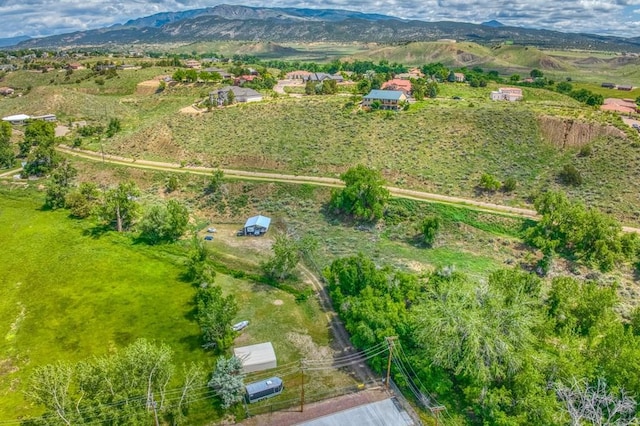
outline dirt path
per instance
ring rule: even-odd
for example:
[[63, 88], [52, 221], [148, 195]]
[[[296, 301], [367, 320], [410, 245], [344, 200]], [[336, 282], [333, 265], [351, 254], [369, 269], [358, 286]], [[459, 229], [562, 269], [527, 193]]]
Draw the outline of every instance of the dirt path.
[[[449, 204], [469, 208], [474, 210], [507, 215], [517, 217], [535, 219], [539, 218], [535, 210], [489, 203], [460, 197], [449, 196], [388, 186], [387, 188], [394, 197]], [[179, 164], [135, 159], [107, 154], [102, 155], [96, 152], [73, 149], [61, 144], [56, 150], [67, 154], [95, 161], [100, 161], [132, 167], [155, 170], [206, 175], [210, 175], [214, 169], [205, 167], [193, 167], [189, 166], [183, 167]], [[228, 177], [262, 181], [300, 183], [306, 183], [323, 186], [336, 187], [341, 187], [345, 185], [340, 179], [324, 177], [288, 175], [287, 174], [255, 172], [229, 169], [222, 169], [223, 173]], [[640, 233], [640, 228], [623, 226], [624, 232], [631, 232]]]
[[[304, 275], [317, 293], [320, 302], [332, 331], [335, 345], [339, 351], [334, 356], [341, 357], [354, 354], [358, 352], [351, 344], [349, 335], [345, 328], [343, 323], [333, 309], [327, 289], [316, 275], [310, 271], [307, 267], [300, 263], [299, 265]], [[349, 367], [358, 380], [362, 383], [377, 381], [379, 377], [373, 373], [365, 361], [351, 364]]]
[[18, 173], [23, 170], [21, 169], [23, 168], [19, 168], [15, 169], [9, 170], [0, 174], [0, 178], [8, 177]]

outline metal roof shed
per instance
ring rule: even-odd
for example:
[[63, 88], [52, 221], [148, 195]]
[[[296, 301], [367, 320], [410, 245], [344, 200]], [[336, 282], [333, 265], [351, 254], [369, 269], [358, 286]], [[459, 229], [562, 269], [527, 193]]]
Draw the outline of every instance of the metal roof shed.
[[262, 215], [258, 215], [250, 218], [247, 220], [244, 226], [244, 230], [245, 234], [251, 234], [260, 235], [268, 231], [270, 225], [271, 219]]
[[277, 359], [271, 342], [268, 342], [259, 344], [235, 348], [233, 354], [241, 360], [243, 367], [243, 372], [248, 373], [265, 370], [277, 367]]

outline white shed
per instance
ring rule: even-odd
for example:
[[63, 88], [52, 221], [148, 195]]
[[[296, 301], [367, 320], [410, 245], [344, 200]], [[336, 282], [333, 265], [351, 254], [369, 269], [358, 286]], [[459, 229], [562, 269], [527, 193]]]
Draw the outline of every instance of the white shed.
[[271, 369], [277, 367], [277, 359], [271, 342], [268, 342], [259, 344], [235, 348], [234, 351], [234, 355], [240, 359], [242, 363], [244, 372], [247, 373]]

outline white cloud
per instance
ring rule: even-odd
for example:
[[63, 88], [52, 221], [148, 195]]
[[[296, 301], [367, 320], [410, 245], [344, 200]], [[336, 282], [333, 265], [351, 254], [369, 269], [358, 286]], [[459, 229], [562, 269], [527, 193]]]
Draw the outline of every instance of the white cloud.
[[[639, 34], [640, 23], [632, 18], [640, 9], [640, 0], [567, 0], [560, 2], [556, 0], [395, 0], [330, 0], [326, 1], [312, 0], [274, 0], [267, 2], [256, 0], [245, 0], [244, 4], [251, 6], [278, 7], [336, 8], [391, 15], [409, 19], [418, 19], [428, 21], [457, 21], [478, 23], [492, 19], [496, 19], [507, 25], [549, 29], [567, 32], [586, 32], [627, 36]], [[0, 0], [0, 17], [4, 17], [0, 26], [0, 38], [21, 35], [40, 36], [102, 27], [124, 22], [130, 19], [167, 11], [176, 11], [207, 7], [224, 2], [224, 0], [116, 0], [107, 2], [95, 0]]]

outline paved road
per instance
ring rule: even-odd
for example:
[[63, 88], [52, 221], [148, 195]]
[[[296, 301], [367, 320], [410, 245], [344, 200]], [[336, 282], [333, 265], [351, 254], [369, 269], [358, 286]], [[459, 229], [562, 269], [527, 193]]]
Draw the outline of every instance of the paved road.
[[[469, 208], [475, 210], [501, 214], [515, 217], [535, 219], [539, 218], [535, 210], [496, 204], [476, 200], [387, 186], [387, 188], [394, 197], [449, 204]], [[183, 167], [179, 164], [135, 159], [107, 154], [102, 155], [96, 152], [73, 149], [64, 145], [59, 145], [58, 151], [71, 155], [95, 161], [100, 161], [132, 167], [155, 170], [206, 175], [210, 175], [214, 168], [189, 166]], [[341, 187], [345, 185], [340, 179], [314, 176], [302, 176], [273, 173], [254, 172], [230, 169], [221, 169], [226, 177], [275, 182], [306, 183], [322, 186]], [[626, 232], [635, 232], [640, 234], [640, 228], [625, 226], [622, 228]]]

